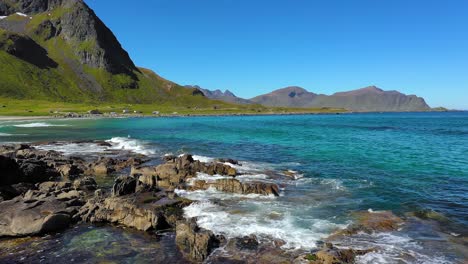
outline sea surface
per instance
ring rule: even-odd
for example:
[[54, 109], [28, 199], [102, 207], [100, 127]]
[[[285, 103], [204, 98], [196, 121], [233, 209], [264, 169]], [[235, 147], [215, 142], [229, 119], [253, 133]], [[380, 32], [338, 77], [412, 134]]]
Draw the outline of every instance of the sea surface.
[[[286, 242], [284, 249], [313, 249], [319, 241], [353, 222], [352, 211], [389, 210], [403, 217], [415, 212], [431, 212], [443, 219], [444, 225], [429, 231], [427, 226], [416, 224], [414, 229], [368, 236], [350, 241], [342, 241], [343, 245], [367, 247], [377, 245], [387, 249], [359, 258], [359, 263], [462, 263], [457, 247], [448, 242], [453, 238], [468, 236], [468, 112], [451, 112], [446, 113], [390, 113], [319, 115], [194, 117], [59, 120], [0, 122], [0, 142], [45, 142], [56, 141], [60, 143], [43, 145], [43, 149], [55, 149], [71, 155], [103, 152], [105, 148], [96, 144], [70, 141], [108, 140], [114, 149], [124, 149], [151, 156], [157, 159], [166, 154], [192, 153], [199, 160], [208, 161], [214, 158], [230, 158], [242, 161], [238, 171], [245, 172], [245, 178], [277, 182], [281, 188], [281, 197], [270, 197], [229, 195], [210, 190], [194, 192], [179, 191], [179, 194], [198, 201], [185, 210], [187, 217], [198, 217], [198, 225], [229, 237], [254, 234], [263, 240], [280, 239]], [[293, 174], [296, 180], [275, 180], [271, 174]]]

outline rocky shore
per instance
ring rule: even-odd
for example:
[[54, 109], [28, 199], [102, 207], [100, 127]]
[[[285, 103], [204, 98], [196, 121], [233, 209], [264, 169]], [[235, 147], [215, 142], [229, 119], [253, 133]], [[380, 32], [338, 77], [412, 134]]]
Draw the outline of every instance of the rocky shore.
[[[334, 243], [342, 238], [364, 233], [386, 232], [402, 228], [407, 221], [389, 212], [361, 212], [357, 213], [353, 224], [324, 240], [315, 250], [309, 251], [301, 249], [289, 250], [283, 249], [284, 241], [273, 239], [269, 241], [261, 241], [254, 235], [243, 237], [230, 238], [199, 227], [195, 218], [185, 218], [184, 208], [194, 202], [176, 194], [181, 190], [192, 191], [212, 189], [221, 192], [243, 195], [255, 195], [276, 197], [280, 195], [280, 187], [276, 183], [257, 180], [241, 180], [237, 168], [243, 164], [233, 160], [216, 160], [209, 162], [196, 161], [191, 155], [171, 156], [164, 156], [159, 165], [149, 165], [145, 156], [126, 153], [120, 155], [93, 157], [82, 157], [68, 156], [55, 151], [38, 149], [31, 145], [20, 144], [0, 147], [0, 238], [5, 241], [61, 232], [83, 223], [99, 225], [111, 225], [121, 228], [130, 228], [153, 234], [168, 232], [175, 232], [175, 243], [184, 260], [195, 263], [313, 263], [317, 264], [354, 263], [357, 257], [380, 250], [379, 248], [353, 248], [340, 246]], [[98, 184], [100, 176], [115, 176], [112, 186], [106, 187]], [[105, 142], [94, 142], [98, 144], [109, 144]]]

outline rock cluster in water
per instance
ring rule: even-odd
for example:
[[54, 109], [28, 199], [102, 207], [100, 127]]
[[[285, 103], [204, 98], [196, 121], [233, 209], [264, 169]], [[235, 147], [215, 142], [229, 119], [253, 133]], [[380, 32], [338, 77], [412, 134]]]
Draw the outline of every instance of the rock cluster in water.
[[[241, 182], [236, 179], [237, 172], [235, 168], [220, 162], [207, 163], [196, 160], [190, 155], [165, 157], [165, 163], [158, 166], [142, 166], [143, 160], [132, 157], [122, 159], [103, 157], [91, 161], [78, 157], [65, 156], [55, 151], [39, 150], [29, 145], [4, 146], [0, 147], [0, 169], [2, 173], [0, 180], [0, 237], [17, 237], [35, 235], [60, 231], [80, 222], [101, 223], [110, 223], [146, 231], [176, 230], [176, 240], [181, 250], [188, 259], [197, 262], [205, 260], [214, 249], [218, 247], [222, 238], [218, 238], [211, 231], [200, 229], [197, 225], [195, 219], [184, 219], [182, 209], [192, 202], [173, 193], [175, 189], [205, 189], [213, 187], [221, 191], [243, 194], [257, 193], [263, 195], [278, 195], [279, 191], [277, 184], [256, 182]], [[107, 175], [130, 168], [130, 175], [123, 175], [116, 178], [111, 190], [100, 189], [93, 177]], [[196, 179], [197, 173], [205, 173], [209, 175], [222, 175], [227, 178], [208, 182]]]
[[[183, 209], [193, 202], [174, 193], [176, 189], [197, 190], [216, 189], [220, 192], [279, 196], [279, 187], [273, 183], [258, 181], [242, 181], [236, 177], [240, 175], [233, 164], [240, 166], [236, 160], [221, 160], [210, 162], [203, 162], [193, 159], [192, 155], [166, 156], [162, 164], [155, 166], [145, 165], [143, 157], [122, 157], [118, 158], [100, 157], [92, 160], [79, 157], [67, 156], [55, 151], [46, 151], [23, 145], [0, 146], [0, 237], [19, 237], [58, 232], [78, 223], [107, 223], [149, 232], [175, 230], [177, 246], [184, 256], [192, 262], [202, 262], [208, 259], [214, 263], [234, 261], [281, 263], [353, 263], [356, 256], [368, 253], [374, 249], [356, 250], [339, 248], [327, 242], [322, 249], [307, 254], [280, 249], [284, 242], [271, 240], [271, 243], [261, 243], [255, 235], [229, 239], [198, 227], [196, 219], [185, 219]], [[341, 236], [363, 232], [376, 232], [396, 229], [403, 221], [389, 212], [359, 213], [356, 224], [335, 234]], [[95, 182], [99, 175], [116, 174], [120, 174], [114, 181], [112, 188], [102, 188]], [[218, 247], [223, 247], [223, 252], [231, 255], [213, 254]], [[217, 177], [200, 179], [199, 174]]]

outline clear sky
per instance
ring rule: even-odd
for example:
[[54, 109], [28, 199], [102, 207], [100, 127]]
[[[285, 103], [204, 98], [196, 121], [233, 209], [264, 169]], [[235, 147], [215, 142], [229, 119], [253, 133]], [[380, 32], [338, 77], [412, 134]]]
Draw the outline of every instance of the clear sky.
[[451, 108], [468, 109], [468, 0], [462, 0], [250, 0], [115, 0], [111, 1], [95, 0], [85, 0], [104, 22], [111, 28], [137, 65], [152, 69], [162, 76], [180, 84], [196, 84], [209, 89], [229, 89], [239, 96], [248, 98], [280, 88], [293, 85], [301, 86], [313, 92], [326, 94], [375, 85], [387, 90], [396, 90], [425, 97], [430, 106], [445, 106]]

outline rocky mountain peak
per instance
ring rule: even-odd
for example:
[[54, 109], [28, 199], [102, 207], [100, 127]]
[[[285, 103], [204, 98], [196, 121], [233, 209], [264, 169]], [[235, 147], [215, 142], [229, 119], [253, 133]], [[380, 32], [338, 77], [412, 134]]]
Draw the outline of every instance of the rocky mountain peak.
[[[30, 23], [25, 25], [13, 25], [19, 21], [13, 20], [3, 19], [0, 28], [16, 31], [18, 33], [32, 35], [32, 37], [41, 40], [46, 41], [52, 38], [59, 38], [65, 40], [82, 64], [95, 68], [103, 69], [112, 74], [124, 74], [130, 76], [134, 81], [138, 80], [135, 74], [138, 70], [111, 30], [103, 23], [89, 6], [83, 0], [12, 0], [0, 2], [0, 15], [7, 16], [18, 12], [29, 15], [30, 21], [22, 21], [21, 23]], [[135, 88], [136, 82], [128, 83], [128, 88]]]

